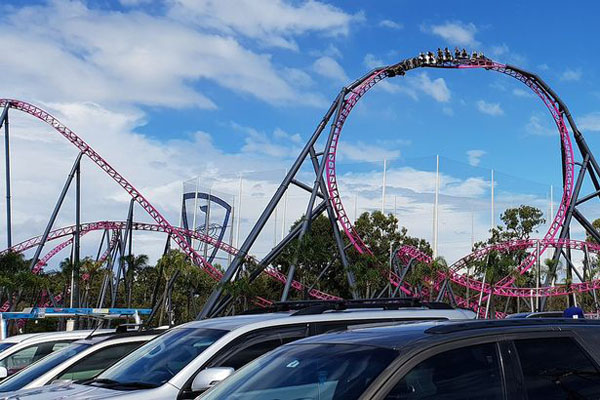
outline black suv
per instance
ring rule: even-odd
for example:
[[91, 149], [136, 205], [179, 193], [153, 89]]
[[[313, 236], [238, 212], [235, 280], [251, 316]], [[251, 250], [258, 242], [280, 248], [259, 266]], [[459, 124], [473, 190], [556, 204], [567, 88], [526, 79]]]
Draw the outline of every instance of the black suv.
[[600, 323], [596, 321], [565, 319], [513, 319], [454, 322], [434, 322], [402, 323], [389, 326], [351, 329], [347, 331], [316, 336], [283, 346], [258, 359], [203, 396], [201, 400], [250, 400], [297, 399], [307, 400], [400, 399], [461, 399], [511, 399], [600, 399]]

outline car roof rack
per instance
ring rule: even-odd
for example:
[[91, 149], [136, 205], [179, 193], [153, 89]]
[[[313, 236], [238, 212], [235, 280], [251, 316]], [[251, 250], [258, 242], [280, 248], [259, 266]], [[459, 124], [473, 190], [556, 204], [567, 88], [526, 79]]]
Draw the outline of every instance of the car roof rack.
[[565, 318], [516, 318], [512, 319], [490, 320], [477, 320], [458, 322], [447, 322], [427, 329], [423, 332], [430, 334], [446, 334], [464, 331], [483, 329], [488, 329], [508, 327], [529, 327], [555, 325], [600, 325], [600, 320]]
[[281, 302], [276, 302], [268, 308], [248, 310], [242, 314], [251, 314], [275, 312], [286, 312], [293, 311], [292, 316], [321, 314], [328, 311], [339, 311], [353, 309], [372, 309], [396, 310], [402, 308], [418, 308], [441, 309], [453, 309], [449, 304], [437, 302], [423, 302], [416, 298], [380, 298], [376, 299], [362, 299], [318, 300], [305, 300]]

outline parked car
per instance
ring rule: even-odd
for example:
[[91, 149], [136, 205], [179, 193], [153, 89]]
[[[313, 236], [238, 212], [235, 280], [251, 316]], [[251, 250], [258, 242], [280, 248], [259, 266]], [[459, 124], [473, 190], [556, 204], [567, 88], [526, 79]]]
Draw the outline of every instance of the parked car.
[[513, 318], [563, 318], [563, 311], [540, 311], [538, 312], [524, 312], [512, 314], [507, 315], [506, 318], [512, 319]]
[[123, 357], [144, 343], [152, 339], [165, 331], [149, 331], [133, 332], [114, 334], [103, 334], [76, 341], [61, 350], [56, 351], [17, 373], [0, 383], [0, 392], [9, 392], [24, 389], [34, 388], [49, 384], [56, 381], [71, 381], [91, 379]]
[[[436, 304], [421, 304], [412, 300], [390, 299], [390, 300], [334, 302], [311, 302], [285, 303], [278, 305], [277, 312], [217, 318], [187, 323], [171, 330], [142, 346], [93, 379], [86, 382], [54, 385], [11, 393], [13, 399], [96, 399], [107, 398], [152, 400], [157, 399], [192, 399], [237, 369], [258, 357], [288, 342], [330, 331], [346, 329], [349, 325], [427, 319], [463, 319], [476, 317], [474, 312]], [[289, 311], [280, 311], [287, 307]]]
[[560, 399], [600, 399], [600, 324], [595, 321], [567, 319], [543, 319], [484, 320], [463, 322], [427, 322], [398, 324], [393, 326], [352, 330], [313, 337], [283, 346], [256, 360], [198, 399], [206, 400], [320, 399], [332, 400], [459, 399], [509, 400]]
[[100, 334], [110, 332], [114, 332], [114, 330], [98, 330], [94, 332], [91, 330], [80, 330], [76, 331], [69, 331], [16, 335], [3, 340], [0, 344], [7, 346], [0, 354], [0, 380], [12, 375], [24, 368], [41, 359], [51, 353], [66, 347], [75, 340], [83, 339], [92, 334]]

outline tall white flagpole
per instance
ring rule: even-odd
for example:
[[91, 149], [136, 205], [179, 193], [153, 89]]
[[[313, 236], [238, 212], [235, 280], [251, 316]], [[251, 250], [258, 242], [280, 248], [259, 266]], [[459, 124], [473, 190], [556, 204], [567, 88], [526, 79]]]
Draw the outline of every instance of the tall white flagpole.
[[[288, 193], [289, 187], [285, 192], [283, 202], [283, 211], [282, 220], [281, 235], [281, 239], [282, 241], [285, 236], [286, 220], [287, 207], [288, 197]], [[285, 171], [285, 176], [287, 176], [287, 168]]]
[[[195, 194], [194, 201], [194, 209], [192, 225], [191, 231], [195, 231], [196, 229], [197, 216], [198, 200], [199, 180], [199, 175], [196, 179], [196, 182], [194, 196]], [[196, 249], [195, 248], [194, 241], [193, 237], [191, 240], [192, 248]]]
[[385, 214], [385, 200], [386, 180], [386, 173], [387, 165], [387, 161], [384, 157], [383, 164], [383, 172], [382, 191], [381, 210], [382, 214], [386, 215]]
[[495, 212], [494, 207], [495, 209], [494, 200], [494, 189], [495, 185], [494, 178], [494, 171], [492, 168], [491, 173], [491, 228], [492, 230], [495, 226]]
[[554, 212], [553, 195], [553, 185], [550, 185], [550, 218], [554, 218]]
[[240, 225], [242, 214], [241, 215], [242, 207], [242, 201], [243, 183], [243, 179], [241, 173], [240, 176], [239, 184], [238, 205], [237, 215], [236, 228], [236, 242], [235, 246], [238, 247], [240, 238]]
[[439, 202], [439, 155], [436, 155], [436, 159], [435, 192], [434, 208], [433, 231], [433, 238], [434, 236], [433, 245], [433, 259], [437, 258], [438, 254], [438, 226], [439, 208], [438, 210]]

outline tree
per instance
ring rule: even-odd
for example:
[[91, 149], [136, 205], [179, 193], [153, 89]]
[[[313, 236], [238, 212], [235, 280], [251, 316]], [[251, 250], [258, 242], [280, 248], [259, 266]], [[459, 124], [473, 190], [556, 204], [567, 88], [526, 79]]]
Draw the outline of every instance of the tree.
[[[303, 283], [308, 287], [313, 285], [320, 290], [338, 294], [344, 297], [350, 296], [346, 276], [339, 258], [335, 258], [338, 253], [330, 221], [325, 215], [319, 215], [311, 224], [310, 229], [304, 236], [302, 240], [296, 239], [289, 244], [276, 259], [274, 263], [281, 272], [286, 274], [292, 264], [296, 265], [295, 279]], [[279, 297], [275, 291], [281, 291], [281, 285], [273, 286], [274, 298]], [[292, 297], [303, 298], [305, 294], [289, 292]], [[304, 220], [300, 218], [289, 229], [293, 229]], [[317, 283], [319, 275], [327, 268]]]
[[30, 261], [25, 259], [22, 253], [17, 253], [12, 251], [8, 251], [0, 255], [0, 299], [2, 302], [9, 301], [12, 311], [20, 307], [21, 298], [32, 299], [38, 296], [37, 290], [41, 285], [45, 278], [31, 274], [29, 269], [30, 265]]
[[406, 279], [409, 283], [418, 288], [421, 293], [425, 293], [430, 301], [433, 301], [433, 297], [440, 273], [446, 273], [448, 270], [448, 265], [446, 261], [443, 257], [437, 257], [430, 263], [417, 262], [413, 267]]
[[410, 236], [406, 227], [398, 228], [398, 219], [391, 214], [385, 215], [378, 210], [371, 213], [364, 212], [355, 222], [355, 229], [365, 244], [370, 250], [372, 254], [366, 253], [361, 254], [353, 248], [349, 252], [352, 270], [355, 272], [358, 292], [361, 296], [368, 297], [372, 296], [389, 284], [387, 277], [389, 273], [391, 258], [402, 245], [409, 245], [415, 247], [426, 254], [432, 255], [431, 245], [425, 240]]
[[[371, 213], [364, 212], [355, 223], [355, 229], [370, 251], [362, 254], [349, 244], [348, 238], [344, 237], [344, 244], [347, 249], [349, 268], [355, 275], [357, 292], [360, 297], [369, 297], [382, 290], [388, 283], [387, 277], [390, 266], [390, 256], [402, 245], [413, 245], [431, 256], [432, 250], [427, 241], [409, 236], [406, 227], [398, 228], [398, 219], [390, 214], [386, 216], [378, 210]], [[329, 219], [322, 215], [315, 219], [311, 225], [311, 229], [304, 237], [301, 244], [299, 240], [293, 241], [280, 255], [274, 262], [283, 273], [287, 273], [290, 266], [297, 257], [295, 278], [309, 286], [315, 283], [318, 289], [344, 297], [351, 297], [351, 292], [347, 280], [346, 273], [337, 255], [338, 251]], [[300, 218], [291, 228], [302, 222]], [[322, 272], [322, 276], [319, 282], [315, 281]]]
[[170, 250], [159, 259], [155, 268], [160, 274], [158, 277], [163, 285], [162, 306], [159, 316], [159, 325], [161, 325], [165, 313], [168, 313], [169, 323], [173, 322], [177, 324], [189, 321], [195, 317], [196, 302], [205, 300], [216, 284], [208, 275], [197, 266], [192, 263], [187, 255], [179, 250]]
[[[473, 251], [503, 242], [515, 240], [528, 240], [533, 232], [538, 233], [537, 228], [545, 223], [542, 211], [532, 206], [522, 205], [518, 207], [506, 209], [499, 218], [504, 223], [490, 230], [490, 239], [476, 243], [473, 247]], [[519, 274], [517, 268], [523, 261], [527, 255], [527, 250], [513, 250], [509, 252], [491, 250], [484, 259], [473, 262], [472, 266], [476, 274], [493, 288], [501, 279], [507, 276], [511, 276], [519, 286], [533, 283], [534, 277], [529, 273]], [[492, 312], [495, 307], [492, 294], [490, 300]]]
[[[592, 223], [593, 227], [595, 228], [597, 232], [600, 232], [600, 218], [596, 218]], [[598, 241], [588, 232], [586, 232], [586, 241], [598, 244]]]
[[[504, 223], [490, 230], [490, 238], [485, 241], [475, 243], [473, 247], [473, 251], [489, 246], [504, 242], [515, 240], [528, 240], [533, 232], [538, 233], [537, 228], [545, 223], [542, 212], [533, 206], [522, 205], [517, 208], [511, 208], [507, 209], [501, 214], [500, 219]], [[496, 269], [486, 274], [487, 282], [492, 284], [506, 275], [510, 274], [512, 267], [516, 267], [523, 261], [527, 254], [526, 250], [514, 250], [509, 253], [502, 253], [495, 251], [489, 253], [488, 260], [484, 263], [479, 263], [477, 266], [481, 273], [488, 268]]]
[[131, 254], [124, 257], [124, 260], [127, 267], [125, 276], [124, 277], [125, 289], [127, 293], [126, 300], [127, 308], [131, 307], [132, 291], [137, 272], [141, 269], [147, 267], [148, 260], [148, 256], [143, 254], [139, 255], [135, 255]]

